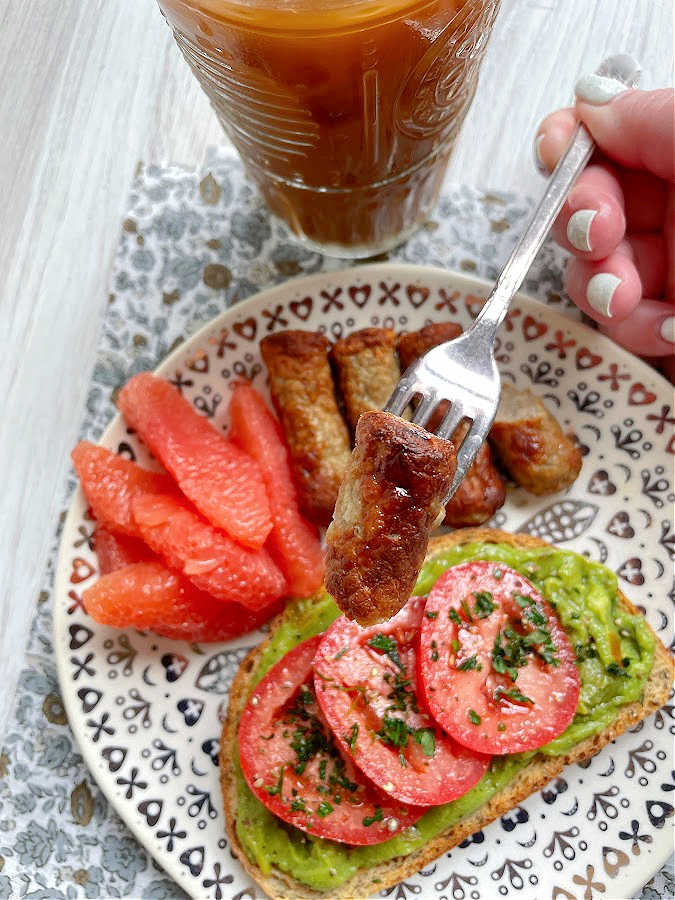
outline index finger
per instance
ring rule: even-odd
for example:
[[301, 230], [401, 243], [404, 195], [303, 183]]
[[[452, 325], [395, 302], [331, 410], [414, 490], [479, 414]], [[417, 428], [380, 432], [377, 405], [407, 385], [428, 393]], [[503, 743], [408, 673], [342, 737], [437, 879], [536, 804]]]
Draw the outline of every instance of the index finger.
[[608, 157], [626, 167], [645, 170], [671, 182], [675, 182], [675, 94], [672, 88], [650, 91], [628, 90], [615, 96], [609, 103], [592, 103], [582, 98], [584, 78], [577, 85], [577, 115], [587, 126], [598, 146]]

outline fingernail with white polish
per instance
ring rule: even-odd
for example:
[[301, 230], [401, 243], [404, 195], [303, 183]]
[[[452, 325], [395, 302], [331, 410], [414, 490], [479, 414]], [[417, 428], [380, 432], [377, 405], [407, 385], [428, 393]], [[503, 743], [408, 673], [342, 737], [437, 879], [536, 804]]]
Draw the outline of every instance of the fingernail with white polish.
[[603, 76], [594, 73], [580, 77], [575, 86], [575, 93], [578, 99], [585, 101], [594, 105], [602, 105], [608, 103], [616, 96], [628, 90], [625, 84], [614, 78]]
[[621, 283], [621, 279], [614, 275], [609, 273], [598, 273], [591, 278], [588, 282], [586, 291], [586, 295], [589, 305], [598, 313], [607, 318], [612, 318], [611, 308], [611, 304], [615, 291]]
[[568, 222], [566, 231], [567, 237], [571, 245], [580, 251], [589, 252], [593, 249], [590, 240], [590, 231], [592, 223], [597, 213], [597, 210], [581, 209], [573, 213]]
[[534, 144], [534, 153], [536, 169], [537, 168], [541, 175], [549, 175], [549, 171], [542, 158], [540, 147], [545, 135], [543, 134], [538, 134], [535, 139]]
[[664, 341], [675, 344], [675, 316], [670, 316], [662, 321], [660, 328], [660, 335]]

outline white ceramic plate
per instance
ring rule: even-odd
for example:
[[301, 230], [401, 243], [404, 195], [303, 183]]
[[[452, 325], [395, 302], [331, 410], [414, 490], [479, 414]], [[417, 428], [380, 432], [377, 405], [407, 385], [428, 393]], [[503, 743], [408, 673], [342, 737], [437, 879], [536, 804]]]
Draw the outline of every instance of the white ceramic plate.
[[[77, 490], [65, 524], [56, 576], [54, 633], [60, 681], [69, 720], [91, 772], [125, 823], [162, 867], [192, 896], [242, 900], [259, 895], [226, 845], [217, 768], [217, 744], [230, 681], [245, 651], [261, 639], [260, 632], [220, 645], [176, 643], [132, 630], [123, 632], [97, 625], [82, 611], [79, 596], [98, 576], [84, 498]], [[503, 377], [540, 395], [583, 446], [583, 468], [577, 481], [564, 496], [537, 498], [513, 487], [492, 524], [509, 530], [530, 532], [603, 562], [617, 573], [622, 590], [645, 610], [649, 622], [666, 641], [672, 633], [673, 481], [672, 388], [654, 371], [595, 332], [522, 295], [516, 299], [499, 337], [497, 356]], [[473, 900], [503, 896], [584, 899], [630, 897], [653, 875], [671, 853], [674, 774], [671, 768], [674, 708], [672, 704], [611, 744], [588, 764], [571, 767], [551, 785], [405, 883], [384, 893], [397, 899], [418, 896]], [[382, 264], [290, 281], [230, 308], [178, 348], [157, 369], [219, 427], [226, 426], [229, 389], [234, 378], [245, 376], [267, 392], [257, 341], [265, 335], [284, 328], [319, 329], [333, 340], [361, 327], [380, 325], [410, 330], [447, 318], [469, 325], [489, 289], [488, 283], [438, 269]], [[117, 416], [101, 439], [104, 445], [150, 466], [148, 454]]]

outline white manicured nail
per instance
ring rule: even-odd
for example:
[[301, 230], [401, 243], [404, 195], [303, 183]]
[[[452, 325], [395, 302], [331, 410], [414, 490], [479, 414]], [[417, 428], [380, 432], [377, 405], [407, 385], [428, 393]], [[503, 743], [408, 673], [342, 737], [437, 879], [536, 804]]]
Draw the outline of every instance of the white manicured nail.
[[585, 101], [594, 105], [602, 105], [610, 102], [616, 96], [630, 89], [623, 83], [616, 79], [600, 75], [594, 73], [580, 77], [575, 86], [575, 93], [578, 99]]
[[575, 211], [568, 221], [566, 232], [569, 241], [578, 251], [589, 252], [593, 249], [590, 240], [590, 229], [593, 221], [597, 213], [597, 210], [585, 209]]
[[540, 147], [545, 135], [543, 134], [538, 134], [535, 139], [534, 144], [534, 155], [536, 167], [540, 174], [548, 176], [549, 175], [549, 171], [545, 164], [541, 155]]
[[613, 296], [616, 290], [621, 283], [621, 279], [614, 275], [609, 273], [598, 273], [591, 278], [587, 284], [586, 295], [589, 305], [597, 312], [607, 318], [611, 318], [612, 314], [610, 309]]
[[664, 341], [675, 344], [675, 316], [670, 316], [662, 321], [660, 328], [660, 334]]

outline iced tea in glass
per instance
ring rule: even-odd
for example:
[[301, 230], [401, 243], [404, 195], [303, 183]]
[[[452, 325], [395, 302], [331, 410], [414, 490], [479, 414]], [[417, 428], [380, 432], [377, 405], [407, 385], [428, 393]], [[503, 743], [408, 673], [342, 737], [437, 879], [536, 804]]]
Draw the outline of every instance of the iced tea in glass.
[[211, 101], [221, 123], [272, 211], [284, 219], [303, 243], [327, 253], [348, 257], [365, 257], [381, 252], [405, 238], [426, 218], [435, 202], [452, 148], [477, 85], [479, 67], [500, 0], [211, 0], [158, 0], [185, 57]]

